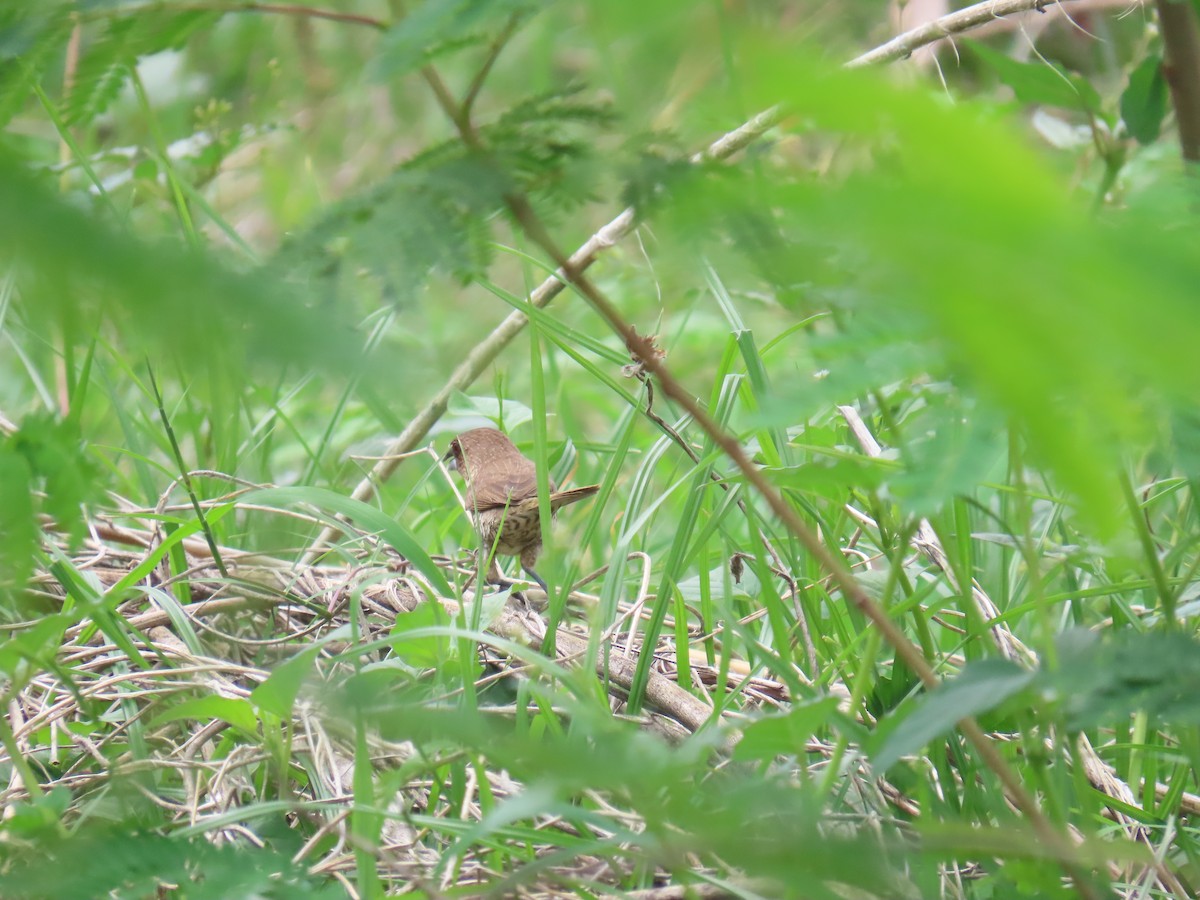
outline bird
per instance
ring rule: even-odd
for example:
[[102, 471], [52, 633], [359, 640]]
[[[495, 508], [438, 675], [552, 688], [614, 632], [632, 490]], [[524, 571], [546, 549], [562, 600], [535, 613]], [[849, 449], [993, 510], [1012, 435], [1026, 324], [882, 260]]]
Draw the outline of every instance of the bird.
[[[443, 459], [463, 475], [466, 485], [467, 511], [487, 553], [519, 557], [523, 570], [545, 591], [549, 593], [545, 582], [533, 568], [542, 547], [536, 466], [533, 461], [524, 456], [504, 433], [495, 428], [483, 427], [463, 432], [453, 439]], [[559, 491], [551, 478], [549, 501], [552, 517], [561, 507], [594, 495], [601, 485], [594, 485]]]

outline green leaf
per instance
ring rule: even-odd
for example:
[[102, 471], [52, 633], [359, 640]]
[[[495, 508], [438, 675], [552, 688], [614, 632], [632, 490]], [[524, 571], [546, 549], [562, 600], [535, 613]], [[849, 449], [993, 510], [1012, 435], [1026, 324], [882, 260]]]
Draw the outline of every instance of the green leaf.
[[1059, 640], [1058, 665], [1056, 670], [1038, 673], [1038, 686], [1064, 705], [1070, 729], [1084, 729], [1115, 720], [1127, 719], [1132, 712], [1145, 711], [1163, 720], [1183, 725], [1193, 725], [1200, 721], [1200, 641], [1181, 632], [1121, 633], [1109, 640], [1101, 640], [1084, 630], [1065, 633]]
[[[780, 487], [835, 498], [844, 498], [852, 488], [875, 489], [881, 485], [888, 474], [898, 474], [900, 470], [899, 464], [891, 460], [861, 456], [840, 458], [826, 458], [793, 466], [764, 469], [773, 483]], [[733, 476], [728, 481], [745, 481], [739, 476]]]
[[41, 659], [52, 659], [60, 648], [65, 630], [78, 621], [78, 617], [62, 613], [44, 616], [31, 628], [0, 643], [0, 672], [9, 678], [16, 680], [21, 663]]
[[954, 391], [947, 397], [927, 396], [928, 407], [905, 423], [905, 432], [914, 436], [905, 441], [903, 456], [906, 468], [898, 477], [889, 481], [890, 494], [913, 515], [930, 516], [954, 496], [971, 493], [977, 485], [1002, 474], [1007, 449], [1005, 422], [990, 406], [980, 404], [975, 408], [964, 408], [961, 395]]
[[1128, 84], [1120, 99], [1121, 116], [1129, 133], [1141, 144], [1150, 144], [1158, 138], [1168, 105], [1167, 87], [1162, 71], [1162, 57], [1156, 54], [1150, 54], [1131, 72]]
[[819, 699], [798, 705], [785, 715], [767, 717], [754, 722], [745, 729], [742, 739], [734, 749], [733, 758], [740, 761], [755, 760], [769, 760], [782, 755], [804, 755], [806, 743], [815, 732], [826, 724], [838, 708], [837, 697], [824, 697]]
[[251, 703], [284, 719], [290, 718], [296, 698], [302, 685], [312, 668], [320, 647], [315, 646], [304, 650], [275, 668], [267, 679], [256, 687], [250, 694], [249, 699]]
[[67, 96], [62, 112], [67, 123], [73, 125], [89, 123], [104, 111], [117, 96], [141, 58], [180, 45], [192, 33], [215, 22], [220, 16], [219, 12], [197, 11], [172, 12], [167, 8], [142, 10], [140, 14], [113, 18], [108, 21], [102, 34], [88, 44], [86, 53], [82, 55], [74, 86]]
[[996, 707], [1006, 699], [1029, 685], [1035, 679], [1035, 674], [1005, 660], [993, 659], [971, 664], [958, 676], [919, 698], [913, 706], [901, 707], [893, 716], [904, 716], [895, 727], [886, 734], [877, 750], [871, 755], [876, 771], [883, 773], [905, 755], [915, 753], [935, 739], [948, 732], [961, 720]]
[[448, 404], [448, 413], [458, 416], [472, 416], [489, 418], [503, 430], [510, 432], [532, 419], [532, 412], [528, 406], [515, 400], [481, 396], [473, 396], [457, 391], [451, 397]]
[[499, 24], [504, 16], [514, 14], [529, 8], [532, 4], [526, 0], [425, 0], [391, 27], [383, 37], [377, 58], [371, 64], [372, 74], [379, 79], [394, 79], [430, 61], [435, 53], [448, 46], [456, 49], [474, 41], [477, 32], [489, 25]]
[[[105, 602], [114, 605], [125, 599], [125, 590], [138, 582], [154, 569], [165, 555], [184, 540], [202, 529], [202, 522], [198, 519], [193, 519], [180, 526], [173, 528], [165, 538], [137, 565], [105, 592]], [[226, 516], [235, 506], [230, 504], [209, 511], [206, 515], [206, 519], [210, 525], [214, 525]]]
[[440, 667], [451, 651], [453, 645], [449, 636], [440, 634], [409, 637], [410, 632], [444, 624], [445, 613], [430, 603], [416, 607], [410, 612], [398, 614], [391, 632], [391, 642], [394, 653], [413, 666], [421, 668]]
[[58, 827], [69, 807], [72, 799], [71, 791], [61, 784], [53, 787], [40, 797], [34, 797], [24, 802], [15, 802], [9, 809], [4, 828], [14, 836], [28, 840], [51, 838], [57, 833]]
[[[80, 328], [96, 330], [110, 323], [136, 358], [139, 352], [183, 360], [193, 367], [219, 372], [225, 378], [252, 363], [297, 361], [329, 370], [362, 371], [361, 342], [331, 311], [310, 309], [266, 273], [235, 274], [213, 257], [180, 248], [175, 242], [148, 242], [87, 212], [58, 195], [9, 154], [0, 151], [0, 265], [20, 259], [20, 270], [38, 273], [20, 283], [28, 324], [51, 333], [62, 321], [75, 321]], [[63, 246], [71, 246], [70, 266], [62, 265]]]
[[177, 703], [152, 720], [151, 727], [155, 728], [160, 725], [175, 721], [186, 720], [206, 721], [215, 719], [223, 721], [249, 735], [258, 735], [258, 719], [250, 702], [246, 699], [217, 696], [205, 696]]
[[1082, 110], [1094, 114], [1099, 113], [1101, 106], [1101, 98], [1090, 82], [1076, 75], [1068, 73], [1058, 65], [1047, 61], [1021, 62], [977, 42], [968, 42], [974, 51], [1016, 95], [1022, 102]]
[[40, 10], [35, 14], [32, 7], [23, 10], [6, 10], [0, 14], [0, 128], [4, 128], [32, 97], [33, 86], [39, 82], [46, 68], [56, 60], [71, 33], [71, 18], [65, 14], [56, 14]]

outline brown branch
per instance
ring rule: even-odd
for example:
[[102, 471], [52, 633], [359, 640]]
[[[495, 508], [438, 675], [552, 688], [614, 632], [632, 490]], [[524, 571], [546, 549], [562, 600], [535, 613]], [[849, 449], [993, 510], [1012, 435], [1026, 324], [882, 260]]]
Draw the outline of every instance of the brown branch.
[[[479, 376], [524, 329], [529, 320], [524, 312], [517, 310], [511, 313], [483, 340], [473, 348], [439, 391], [409, 422], [399, 436], [389, 444], [380, 459], [354, 489], [351, 496], [366, 503], [374, 496], [378, 485], [386, 481], [399, 465], [402, 455], [415, 449], [446, 410], [453, 392], [467, 389]], [[783, 113], [776, 107], [762, 112], [734, 130], [720, 137], [707, 148], [691, 157], [693, 163], [725, 159], [751, 144], [780, 120]], [[628, 207], [595, 233], [570, 256], [571, 272], [586, 271], [604, 251], [613, 246], [633, 229], [637, 219], [634, 208]], [[558, 269], [528, 295], [527, 302], [534, 308], [544, 308], [563, 291], [569, 282], [567, 270]], [[303, 564], [310, 564], [324, 552], [341, 531], [335, 526], [326, 526], [301, 560]]]
[[[835, 557], [747, 456], [737, 438], [723, 429], [665, 367], [648, 341], [624, 320], [614, 305], [580, 272], [572, 271], [568, 258], [562, 254], [523, 195], [511, 195], [507, 200], [511, 213], [529, 237], [567, 273], [573, 285], [622, 338], [657, 379], [663, 391], [689, 413], [700, 428], [730, 458], [783, 524], [832, 578], [842, 594], [870, 620], [903, 661], [931, 690], [941, 683], [928, 661], [881, 606], [874, 601], [842, 561]], [[966, 717], [957, 725], [987, 766], [1000, 781], [1013, 803], [1029, 820], [1035, 832], [1061, 863], [1084, 899], [1099, 900], [1089, 878], [1077, 861], [1071, 843], [1057, 830], [973, 717]], [[465, 131], [462, 139], [469, 142], [474, 136]]]
[[[387, 30], [389, 23], [381, 19], [370, 16], [296, 4], [279, 4], [248, 2], [234, 2], [230, 3], [214, 2], [209, 3], [197, 2], [169, 6], [169, 12], [258, 13], [325, 20], [367, 27], [380, 31]], [[93, 19], [111, 18], [115, 15], [146, 13], [148, 9], [143, 5], [127, 9], [99, 9], [87, 17]]]
[[[622, 339], [641, 365], [657, 379], [664, 393], [680, 405], [715, 444], [730, 458], [785, 526], [831, 577], [843, 595], [867, 617], [906, 665], [919, 676], [927, 688], [934, 689], [941, 683], [927, 659], [880, 605], [873, 600], [840, 558], [836, 558], [748, 457], [736, 437], [725, 430], [668, 370], [657, 348], [624, 319], [616, 308], [582, 271], [574, 268], [569, 257], [558, 247], [524, 194], [514, 192], [503, 197], [506, 205], [525, 235], [546, 253], [578, 291]], [[1091, 879], [1080, 863], [1068, 838], [1058, 831], [972, 716], [958, 721], [958, 726], [988, 768], [996, 775], [1013, 804], [1027, 817], [1039, 838], [1046, 844], [1085, 900], [1099, 900]], [[454, 124], [464, 145], [485, 161], [495, 162], [463, 109], [453, 102], [434, 66], [427, 66], [421, 71], [446, 115]]]
[[487, 78], [504, 47], [515, 32], [520, 22], [520, 16], [514, 13], [509, 19], [501, 33], [493, 40], [483, 63], [470, 84], [461, 105], [465, 114], [469, 116], [476, 100]]
[[1078, 0], [1055, 0], [1054, 4], [1047, 0], [986, 0], [956, 11], [904, 33], [846, 63], [848, 69], [884, 63], [906, 58], [918, 49], [941, 40], [973, 29], [999, 18], [1052, 5], [1059, 5]]
[[1169, 87], [1178, 129], [1183, 159], [1190, 162], [1200, 161], [1200, 37], [1195, 10], [1190, 0], [1157, 0], [1156, 4], [1165, 51], [1163, 73]]

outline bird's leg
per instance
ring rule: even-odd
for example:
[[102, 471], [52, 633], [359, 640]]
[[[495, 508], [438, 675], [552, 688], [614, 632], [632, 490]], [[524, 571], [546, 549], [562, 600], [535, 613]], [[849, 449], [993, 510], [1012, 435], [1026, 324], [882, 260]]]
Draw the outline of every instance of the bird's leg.
[[520, 562], [524, 572], [532, 578], [542, 589], [549, 599], [549, 591], [545, 582], [533, 568], [541, 549], [541, 543], [538, 539], [536, 542], [530, 544], [523, 549], [520, 555]]
[[523, 569], [542, 589], [549, 598], [549, 591], [545, 582], [531, 566], [524, 565]]

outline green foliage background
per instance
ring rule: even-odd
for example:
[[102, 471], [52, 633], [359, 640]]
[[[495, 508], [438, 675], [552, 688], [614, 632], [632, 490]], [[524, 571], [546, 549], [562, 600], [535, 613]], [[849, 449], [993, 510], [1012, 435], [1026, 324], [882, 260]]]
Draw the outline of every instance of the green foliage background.
[[[467, 622], [421, 607], [374, 636], [354, 616], [323, 633], [259, 644], [274, 620], [229, 618], [215, 634], [172, 619], [192, 653], [273, 673], [235, 697], [195, 684], [157, 696], [81, 701], [68, 737], [6, 721], [3, 896], [319, 896], [543, 891], [599, 895], [680, 883], [739, 896], [1186, 896], [1197, 881], [1197, 489], [1200, 459], [1195, 181], [1179, 158], [1153, 16], [1085, 9], [1036, 33], [1002, 26], [941, 53], [941, 65], [843, 66], [887, 36], [885, 4], [712, 3], [350, 2], [326, 9], [264, 4], [20, 1], [0, 10], [0, 656], [6, 706], [49, 679], [83, 700], [83, 673], [67, 651], [83, 635], [113, 643], [132, 672], [155, 658], [130, 616], [190, 598], [150, 580], [160, 557], [178, 577], [187, 535], [298, 564], [320, 524], [271, 514], [286, 507], [348, 517], [403, 555], [446, 597], [465, 585], [434, 564], [476, 541], [434, 454], [408, 458], [365, 508], [345, 497], [476, 347], [516, 307], [531, 323], [428, 433], [438, 454], [463, 427], [496, 422], [561, 483], [604, 485], [595, 502], [563, 513], [540, 567], [552, 590], [545, 616], [589, 635], [589, 662], [642, 587], [641, 553], [651, 591], [636, 643], [656, 649], [670, 676], [714, 708], [711, 726], [671, 743], [638, 728], [651, 654], [645, 651], [624, 718], [612, 715], [604, 680], [498, 636], [479, 604]], [[528, 198], [558, 248], [569, 253], [631, 203], [637, 231], [604, 253], [588, 275], [641, 333], [657, 335], [672, 373], [740, 443], [948, 683], [929, 692], [704, 434], [657, 392], [651, 410], [694, 448], [694, 462], [647, 411], [647, 384], [621, 376], [630, 354], [600, 316], [570, 288], [543, 311], [524, 300], [554, 266], [509, 213], [513, 196]], [[237, 803], [184, 816], [190, 781], [154, 760], [208, 724], [223, 728], [218, 758], [258, 751]], [[107, 520], [162, 526], [162, 552], [114, 589], [78, 562]], [[955, 723], [975, 715], [1071, 850], [1050, 847]], [[318, 797], [315, 753], [296, 749], [311, 715], [353, 761], [352, 796]], [[771, 107], [775, 124], [733, 159], [692, 159], [715, 138]], [[479, 646], [501, 647], [538, 673], [518, 682], [482, 680]], [[416, 868], [397, 866], [379, 842], [384, 820], [409, 825]], [[853, 407], [885, 449], [867, 456], [837, 407]], [[1078, 762], [1093, 748], [1128, 793], [1106, 791]], [[374, 739], [411, 743], [404, 766], [373, 765]], [[586, 611], [567, 604], [570, 584], [605, 564]], [[993, 628], [1004, 627], [1031, 652], [1002, 660]], [[945, 566], [930, 564], [921, 519], [945, 548]], [[974, 583], [998, 611], [985, 622], [964, 587]], [[363, 545], [346, 540], [326, 561], [362, 561]], [[439, 84], [461, 106], [459, 122], [436, 102]], [[396, 812], [390, 798], [420, 788], [422, 801]], [[224, 476], [265, 489], [235, 499]], [[330, 821], [351, 809], [344, 845]]]

